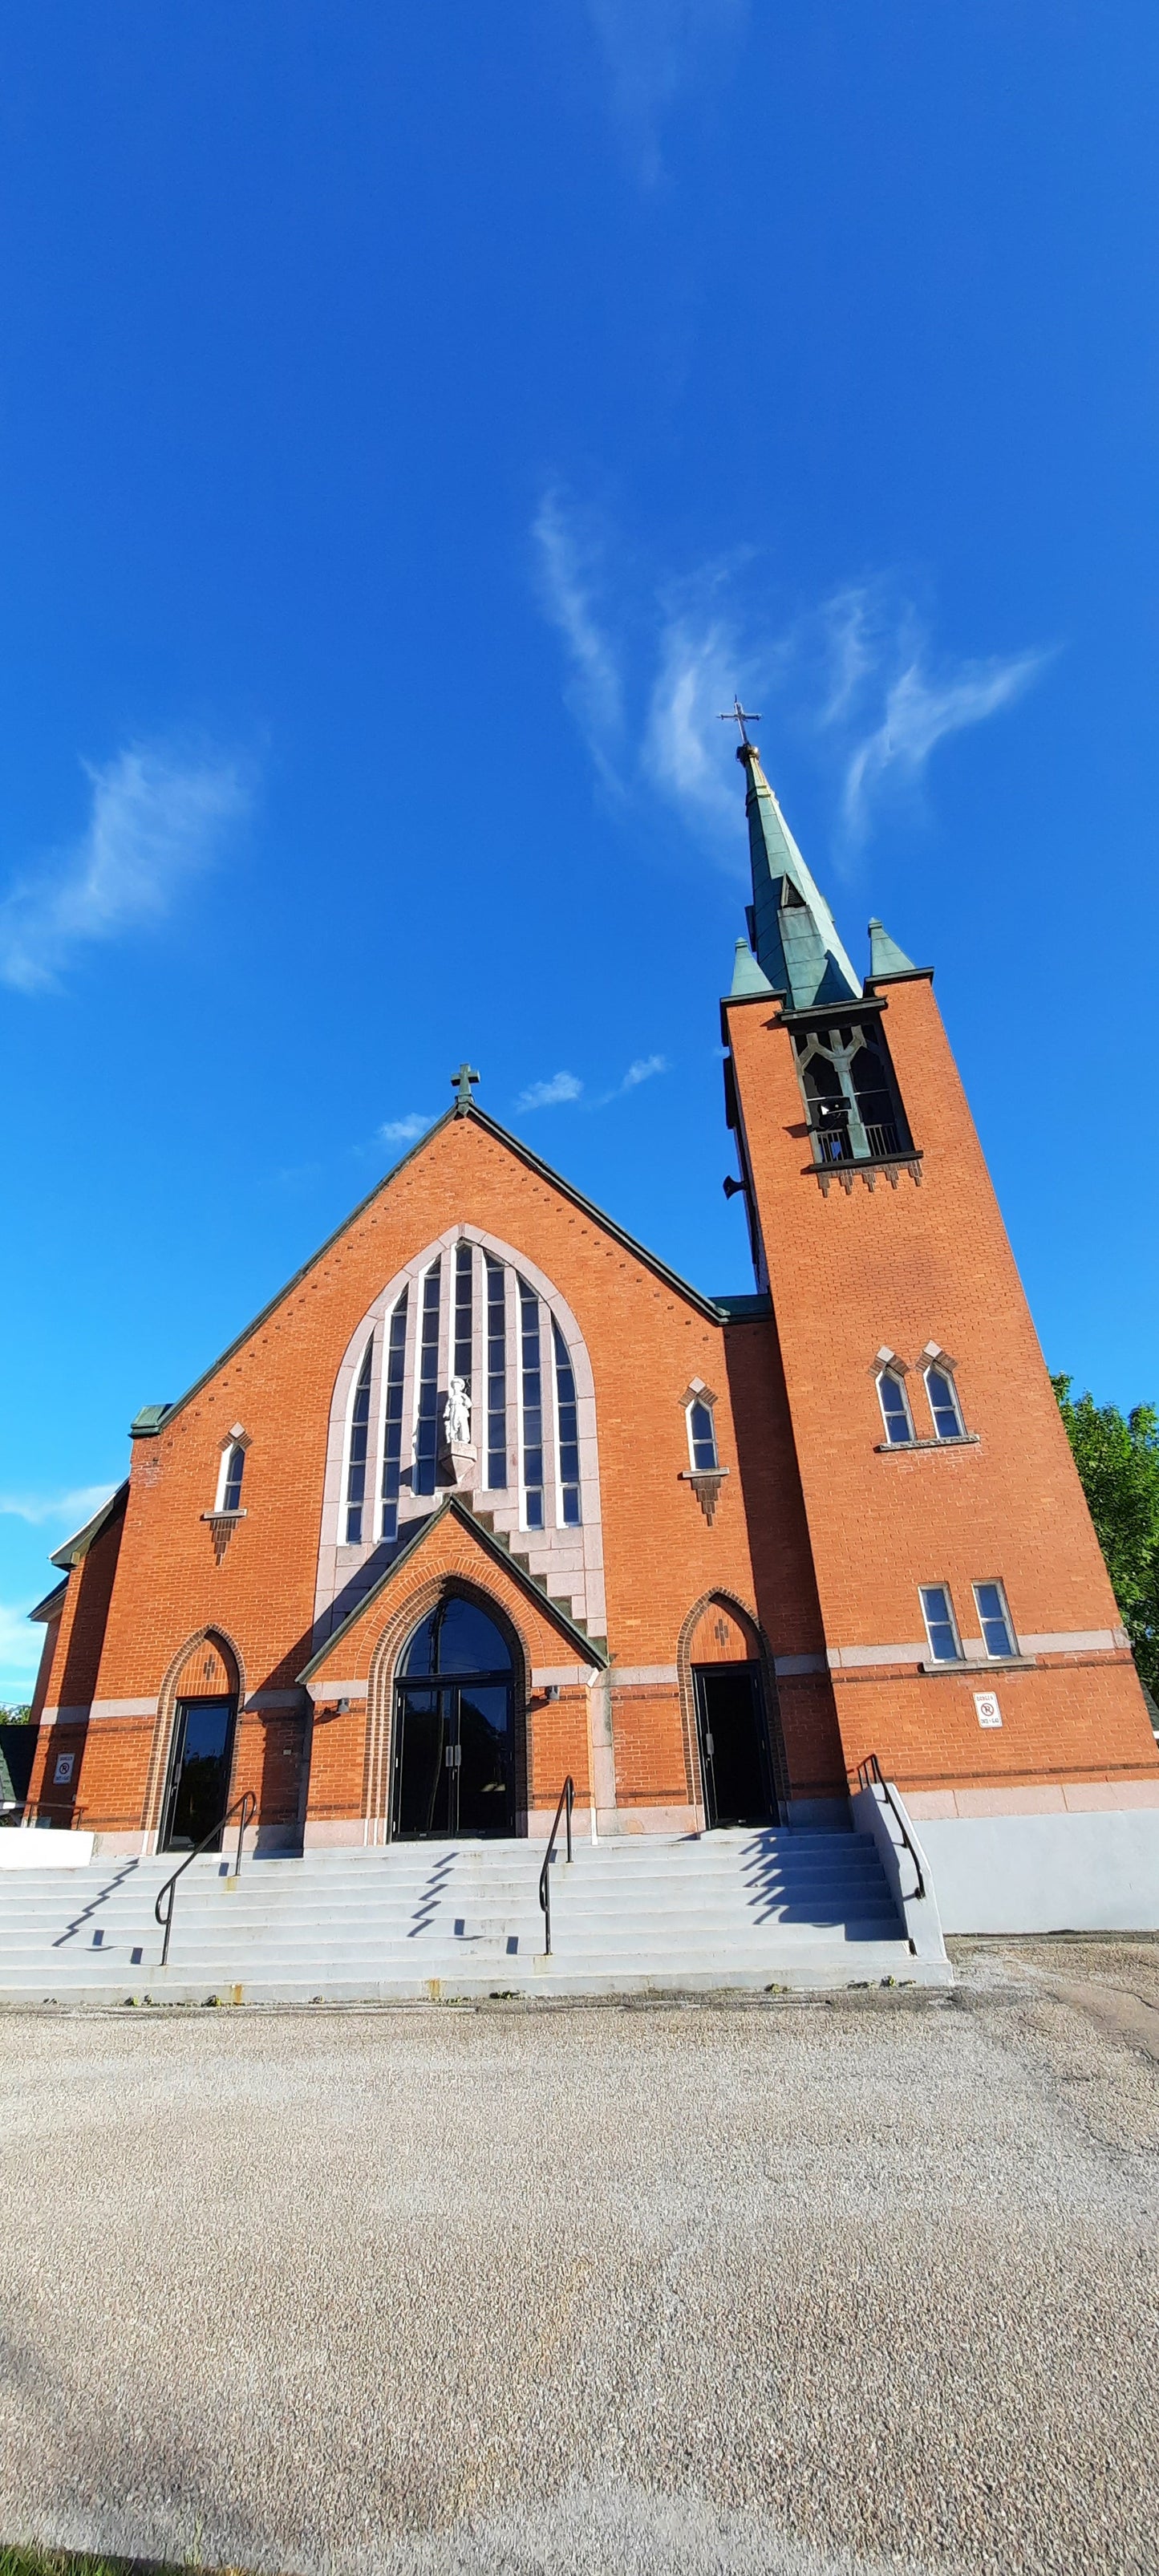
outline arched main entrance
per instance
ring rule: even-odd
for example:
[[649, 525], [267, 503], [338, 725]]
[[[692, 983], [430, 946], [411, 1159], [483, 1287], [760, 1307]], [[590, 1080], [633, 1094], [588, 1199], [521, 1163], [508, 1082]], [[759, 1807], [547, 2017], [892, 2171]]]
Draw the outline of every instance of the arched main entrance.
[[766, 1697], [766, 1679], [758, 1637], [749, 1620], [733, 1604], [714, 1598], [702, 1608], [688, 1641], [706, 1828], [775, 1824], [779, 1816]]
[[476, 1602], [454, 1593], [443, 1599], [418, 1627], [403, 1654], [395, 1687], [392, 1825], [393, 1839], [511, 1836], [516, 1828], [516, 1767], [514, 1667], [511, 1649], [497, 1624]]

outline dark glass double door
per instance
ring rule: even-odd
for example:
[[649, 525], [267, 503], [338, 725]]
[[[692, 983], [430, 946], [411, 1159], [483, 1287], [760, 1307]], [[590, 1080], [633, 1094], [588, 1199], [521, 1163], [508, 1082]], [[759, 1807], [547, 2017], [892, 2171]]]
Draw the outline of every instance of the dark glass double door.
[[707, 1827], [775, 1824], [778, 1812], [774, 1794], [759, 1664], [736, 1663], [695, 1668], [693, 1674]]
[[187, 1850], [199, 1843], [222, 1818], [229, 1803], [235, 1724], [235, 1704], [232, 1698], [179, 1701], [176, 1715], [160, 1847], [165, 1850]]
[[463, 1680], [422, 1683], [405, 1681], [397, 1685], [392, 1831], [395, 1839], [510, 1836], [516, 1829], [512, 1686], [510, 1680]]

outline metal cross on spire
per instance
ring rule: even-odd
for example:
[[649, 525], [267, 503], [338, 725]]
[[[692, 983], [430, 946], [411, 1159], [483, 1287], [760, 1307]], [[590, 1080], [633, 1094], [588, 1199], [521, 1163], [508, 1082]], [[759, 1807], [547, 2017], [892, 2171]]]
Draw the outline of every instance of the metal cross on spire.
[[741, 741], [746, 743], [750, 740], [746, 730], [747, 724], [762, 721], [758, 712], [744, 710], [738, 697], [735, 697], [733, 710], [720, 711], [719, 721], [736, 721], [739, 727]]
[[451, 1079], [452, 1086], [456, 1093], [456, 1113], [461, 1114], [472, 1107], [472, 1087], [478, 1083], [480, 1078], [478, 1072], [470, 1067], [465, 1059]]

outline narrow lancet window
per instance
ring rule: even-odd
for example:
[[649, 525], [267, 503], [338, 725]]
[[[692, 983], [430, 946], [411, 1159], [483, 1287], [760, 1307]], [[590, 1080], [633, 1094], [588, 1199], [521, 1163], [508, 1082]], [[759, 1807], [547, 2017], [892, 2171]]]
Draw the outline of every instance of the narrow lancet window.
[[716, 1471], [719, 1465], [712, 1406], [701, 1399], [697, 1399], [688, 1407], [689, 1448], [693, 1470], [697, 1472]]
[[505, 1490], [507, 1482], [506, 1375], [506, 1277], [503, 1265], [490, 1255], [485, 1255], [487, 1296], [486, 1317], [487, 1420], [486, 1431], [486, 1487], [491, 1490]]
[[520, 1278], [522, 1427], [523, 1439], [523, 1478], [526, 1527], [540, 1530], [544, 1524], [543, 1418], [539, 1301], [534, 1291]]
[[473, 1355], [473, 1250], [469, 1242], [460, 1242], [456, 1250], [453, 1358], [453, 1374], [461, 1378], [468, 1398], [471, 1394]]
[[946, 1369], [930, 1365], [925, 1374], [927, 1390], [936, 1437], [940, 1440], [961, 1439], [964, 1435], [964, 1425], [953, 1377]]
[[404, 1288], [390, 1318], [386, 1377], [382, 1490], [381, 1537], [392, 1541], [398, 1533], [398, 1505], [401, 1465], [404, 1377], [408, 1304], [408, 1291]]
[[887, 1443], [891, 1445], [911, 1445], [914, 1439], [914, 1429], [904, 1384], [900, 1376], [888, 1369], [882, 1371], [878, 1378], [878, 1391]]
[[366, 1348], [354, 1395], [350, 1427], [346, 1495], [346, 1543], [352, 1545], [362, 1544], [369, 1431], [373, 1336]]
[[417, 1494], [432, 1495], [435, 1489], [438, 1442], [438, 1371], [440, 1312], [441, 1262], [435, 1261], [423, 1280], [414, 1470], [414, 1490]]
[[221, 1484], [220, 1510], [229, 1513], [239, 1512], [241, 1506], [241, 1495], [245, 1461], [245, 1447], [239, 1442], [234, 1442], [226, 1453]]
[[552, 1327], [555, 1362], [561, 1518], [564, 1526], [579, 1526], [581, 1520], [578, 1415], [574, 1375], [569, 1355], [558, 1325], [553, 1321]]

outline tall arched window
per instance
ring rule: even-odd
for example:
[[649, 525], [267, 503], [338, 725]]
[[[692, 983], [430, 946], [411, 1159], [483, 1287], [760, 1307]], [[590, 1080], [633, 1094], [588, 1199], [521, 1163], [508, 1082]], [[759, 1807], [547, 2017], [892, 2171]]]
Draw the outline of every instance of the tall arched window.
[[355, 1391], [351, 1416], [346, 1489], [346, 1543], [357, 1544], [362, 1540], [365, 1502], [370, 1413], [371, 1379], [374, 1344], [373, 1335], [367, 1345]]
[[246, 1444], [235, 1439], [228, 1444], [222, 1455], [216, 1509], [221, 1513], [233, 1514], [240, 1511], [246, 1452]]
[[883, 1367], [878, 1376], [877, 1385], [887, 1443], [891, 1446], [912, 1445], [915, 1434], [904, 1378], [897, 1365]]
[[935, 1434], [939, 1441], [963, 1439], [965, 1430], [952, 1367], [943, 1356], [936, 1364], [932, 1362], [925, 1369], [925, 1380]]

